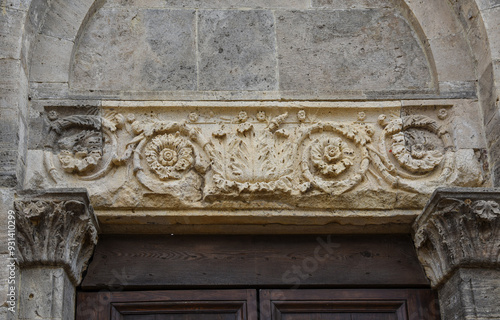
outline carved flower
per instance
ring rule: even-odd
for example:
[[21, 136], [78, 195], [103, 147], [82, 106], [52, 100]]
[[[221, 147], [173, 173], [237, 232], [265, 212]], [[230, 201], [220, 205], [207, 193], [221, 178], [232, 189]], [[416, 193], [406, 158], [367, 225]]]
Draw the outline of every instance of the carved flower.
[[256, 117], [258, 121], [262, 122], [266, 121], [266, 115], [265, 111], [260, 111], [258, 112]]
[[238, 121], [240, 122], [244, 122], [248, 119], [248, 115], [247, 112], [243, 111], [240, 111], [238, 115]]
[[433, 170], [443, 159], [443, 154], [438, 150], [433, 150], [432, 146], [421, 143], [415, 143], [412, 145], [407, 145], [407, 140], [404, 133], [401, 132], [393, 135], [392, 152], [401, 166], [413, 173], [425, 173]]
[[306, 119], [306, 114], [305, 110], [302, 110], [298, 111], [297, 116], [297, 120], [298, 118], [299, 122], [304, 122]]
[[193, 164], [194, 160], [192, 147], [188, 141], [177, 132], [176, 134], [165, 134], [157, 136], [150, 141], [145, 149], [146, 160], [151, 168], [162, 180], [173, 179], [179, 179], [182, 172], [190, 168]]
[[253, 128], [253, 125], [249, 123], [241, 123], [243, 124], [239, 124], [237, 128], [237, 132], [243, 134]]
[[188, 117], [189, 121], [195, 123], [193, 122], [197, 122], [199, 117], [197, 113], [193, 112], [191, 112]]
[[443, 108], [438, 111], [438, 118], [442, 120], [443, 120], [448, 116], [448, 112], [447, 110]]
[[53, 120], [51, 121], [57, 120], [58, 116], [58, 113], [55, 111], [53, 110], [49, 112], [48, 115], [49, 120]]
[[380, 126], [384, 127], [388, 124], [387, 117], [385, 114], [380, 114], [378, 118], [378, 122]]
[[354, 151], [340, 138], [328, 138], [330, 139], [316, 140], [314, 141], [311, 148], [311, 160], [315, 167], [325, 176], [337, 176], [353, 165]]
[[366, 113], [364, 112], [358, 112], [357, 119], [358, 117], [358, 121], [364, 121], [366, 118]]
[[498, 203], [494, 201], [490, 201], [480, 200], [473, 204], [472, 209], [474, 212], [482, 218], [490, 221], [495, 219], [496, 217], [500, 216], [500, 207]]

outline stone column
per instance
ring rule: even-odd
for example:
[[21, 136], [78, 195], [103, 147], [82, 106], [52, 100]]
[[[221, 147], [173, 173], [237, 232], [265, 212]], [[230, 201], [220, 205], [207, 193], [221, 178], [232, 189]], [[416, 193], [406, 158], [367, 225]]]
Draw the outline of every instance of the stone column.
[[21, 200], [15, 201], [15, 205], [17, 232], [16, 236], [18, 252], [17, 257], [20, 270], [19, 304], [18, 319], [74, 319], [75, 301], [75, 288], [80, 283], [82, 275], [92, 254], [97, 241], [98, 225], [85, 189], [58, 189], [40, 192], [27, 192], [21, 195]]
[[500, 319], [500, 189], [470, 188], [453, 188], [449, 189], [437, 189], [432, 196], [423, 213], [417, 218], [413, 227], [414, 231], [414, 239], [419, 258], [434, 288], [438, 290], [442, 320], [455, 319]]

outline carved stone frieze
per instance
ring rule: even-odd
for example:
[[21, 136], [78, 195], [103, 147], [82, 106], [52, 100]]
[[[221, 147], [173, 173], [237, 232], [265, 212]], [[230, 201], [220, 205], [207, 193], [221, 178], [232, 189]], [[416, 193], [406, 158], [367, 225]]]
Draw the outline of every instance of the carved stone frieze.
[[459, 267], [500, 267], [500, 189], [482, 189], [457, 188], [453, 189], [438, 189], [433, 195], [422, 215], [418, 217], [414, 225], [414, 239], [419, 257], [433, 286], [438, 286], [451, 276], [453, 271]]
[[70, 278], [76, 286], [80, 281], [82, 273], [85, 269], [97, 242], [98, 225], [88, 199], [86, 192], [69, 190], [69, 192], [46, 192], [39, 194], [32, 192], [26, 192], [22, 199], [15, 201], [16, 223], [17, 229], [16, 233], [18, 253], [18, 262], [21, 267], [36, 265], [42, 265], [61, 266], [65, 268]]
[[[86, 181], [100, 181], [106, 193], [118, 203], [130, 194], [124, 206], [150, 205], [140, 201], [163, 194], [162, 207], [221, 207], [220, 199], [236, 202], [254, 199], [276, 206], [276, 201], [269, 202], [266, 197], [280, 194], [280, 205], [287, 207], [293, 206], [329, 207], [333, 203], [353, 203], [348, 198], [358, 193], [383, 192], [387, 194], [429, 194], [438, 186], [475, 186], [483, 182], [480, 172], [481, 163], [471, 161], [470, 151], [457, 150], [453, 143], [449, 117], [452, 107], [423, 107], [403, 116], [399, 116], [397, 107], [373, 108], [359, 112], [359, 109], [294, 106], [277, 108], [269, 104], [259, 107], [206, 107], [192, 103], [187, 108], [148, 108], [147, 112], [138, 108], [116, 107], [103, 108], [100, 115], [72, 115], [60, 116], [52, 111], [48, 112], [50, 137], [44, 152], [44, 163], [47, 173], [55, 183], [69, 186]], [[99, 193], [97, 184], [85, 185], [91, 194]], [[475, 180], [464, 180], [463, 176], [474, 176]], [[118, 181], [126, 182], [117, 186]]]

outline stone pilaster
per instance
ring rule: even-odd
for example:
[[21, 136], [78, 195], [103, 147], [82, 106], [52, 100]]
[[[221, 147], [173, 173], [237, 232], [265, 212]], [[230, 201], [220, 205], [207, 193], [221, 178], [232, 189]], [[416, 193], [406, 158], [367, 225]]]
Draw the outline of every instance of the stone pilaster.
[[431, 282], [432, 286], [438, 290], [442, 316], [443, 320], [450, 319], [500, 319], [500, 259], [500, 189], [468, 188], [453, 188], [449, 189], [437, 189], [422, 213], [414, 223], [414, 239], [419, 258]]
[[98, 224], [84, 189], [59, 189], [40, 192], [25, 192], [15, 203], [17, 233], [18, 263], [20, 268], [19, 319], [73, 319], [75, 307], [75, 288], [81, 282], [82, 273], [86, 268], [97, 242]]

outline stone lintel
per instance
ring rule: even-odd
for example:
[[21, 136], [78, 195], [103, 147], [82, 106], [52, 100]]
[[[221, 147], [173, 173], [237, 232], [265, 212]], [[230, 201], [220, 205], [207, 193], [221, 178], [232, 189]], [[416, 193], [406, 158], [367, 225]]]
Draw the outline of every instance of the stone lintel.
[[20, 191], [14, 204], [16, 215], [16, 224], [17, 230], [16, 234], [18, 253], [18, 265], [23, 269], [45, 266], [63, 267], [74, 286], [80, 283], [82, 274], [92, 254], [98, 238], [99, 226], [85, 189], [67, 189], [30, 190]]
[[422, 214], [416, 220], [413, 226], [415, 244], [419, 258], [434, 288], [441, 288], [458, 268], [475, 268], [492, 269], [500, 267], [500, 188], [439, 188], [432, 195]]

